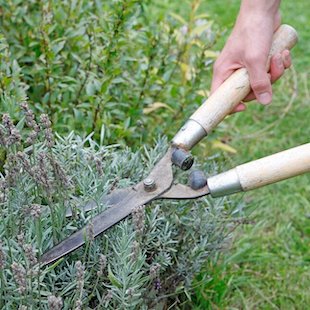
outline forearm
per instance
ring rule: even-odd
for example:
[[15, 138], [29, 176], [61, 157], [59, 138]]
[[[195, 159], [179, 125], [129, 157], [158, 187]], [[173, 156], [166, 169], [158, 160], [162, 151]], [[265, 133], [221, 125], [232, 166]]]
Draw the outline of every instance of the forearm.
[[244, 27], [249, 27], [252, 23], [252, 25], [259, 26], [262, 21], [268, 24], [267, 27], [272, 27], [274, 32], [279, 25], [280, 17], [279, 9], [281, 0], [242, 0], [240, 10], [236, 21], [236, 25], [240, 25]]
[[[233, 32], [233, 35], [242, 36], [247, 35], [247, 32], [251, 32], [255, 29], [261, 29], [262, 33], [265, 29], [266, 33], [269, 33], [268, 28], [274, 31], [280, 26], [280, 18], [281, 20], [279, 9], [281, 0], [242, 0], [240, 9]], [[271, 35], [269, 41], [271, 40]]]
[[242, 0], [241, 6], [240, 9], [240, 14], [247, 13], [245, 14], [253, 13], [274, 14], [278, 12], [281, 0]]

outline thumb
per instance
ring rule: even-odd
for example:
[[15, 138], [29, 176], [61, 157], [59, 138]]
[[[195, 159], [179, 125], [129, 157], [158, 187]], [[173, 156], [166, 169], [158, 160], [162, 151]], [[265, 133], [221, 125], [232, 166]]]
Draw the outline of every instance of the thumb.
[[256, 98], [259, 102], [265, 105], [270, 103], [272, 99], [272, 91], [271, 82], [268, 74], [266, 71], [265, 67], [265, 63], [264, 61], [260, 62], [256, 61], [255, 63], [249, 64], [247, 68], [248, 70], [250, 80], [250, 84]]
[[215, 63], [213, 70], [213, 77], [211, 87], [211, 94], [230, 76], [235, 70], [229, 67], [229, 65], [224, 66], [226, 65], [217, 66]]

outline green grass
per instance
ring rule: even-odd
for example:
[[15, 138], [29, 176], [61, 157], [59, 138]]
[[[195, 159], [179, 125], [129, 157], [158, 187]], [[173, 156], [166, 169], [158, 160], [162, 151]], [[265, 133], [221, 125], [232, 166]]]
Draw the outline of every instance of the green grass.
[[[310, 178], [308, 174], [248, 193], [242, 197], [247, 203], [246, 213], [251, 223], [241, 225], [235, 233], [232, 248], [219, 258], [218, 264], [207, 266], [208, 271], [212, 270], [213, 279], [200, 286], [194, 298], [196, 307], [200, 309], [307, 309], [310, 303], [309, 289], [310, 285], [310, 233], [309, 229], [310, 199]], [[227, 157], [227, 165], [232, 166], [277, 152], [309, 141], [310, 133], [309, 69], [310, 36], [306, 13], [310, 11], [310, 1], [282, 1], [282, 21], [295, 27], [299, 33], [299, 42], [293, 53], [294, 67], [274, 88], [274, 97], [273, 104], [266, 108], [250, 102], [247, 112], [232, 116], [228, 119], [219, 131], [238, 152], [233, 156]], [[239, 1], [203, 1], [202, 6], [220, 26], [227, 29], [223, 39], [218, 44], [218, 48], [222, 47], [228, 35], [238, 11]]]

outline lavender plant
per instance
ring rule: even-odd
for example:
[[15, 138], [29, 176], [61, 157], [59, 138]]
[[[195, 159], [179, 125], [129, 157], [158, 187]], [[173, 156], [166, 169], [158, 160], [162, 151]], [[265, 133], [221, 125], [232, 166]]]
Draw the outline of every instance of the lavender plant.
[[[50, 123], [46, 115], [42, 115], [38, 121], [33, 115], [26, 102], [21, 103], [22, 112], [28, 120], [18, 132], [20, 139], [11, 138], [16, 136], [11, 127], [14, 125], [7, 114], [3, 114], [1, 127], [4, 141], [14, 142], [1, 144], [6, 149], [7, 157], [0, 183], [2, 188], [0, 234], [1, 238], [0, 257], [0, 301], [2, 309], [83, 309], [87, 308], [106, 309], [139, 309], [179, 307], [188, 300], [185, 293], [190, 296], [193, 278], [207, 259], [219, 251], [229, 232], [229, 211], [237, 206], [224, 200], [211, 200], [204, 198], [193, 201], [159, 201], [137, 208], [131, 217], [126, 219], [94, 240], [92, 226], [87, 233], [85, 246], [52, 265], [44, 267], [40, 266], [39, 259], [43, 252], [84, 225], [97, 213], [103, 210], [107, 207], [100, 202], [102, 197], [115, 188], [121, 188], [133, 184], [146, 176], [154, 164], [166, 151], [168, 144], [165, 138], [158, 139], [150, 149], [146, 147], [136, 152], [118, 145], [103, 145], [93, 140], [91, 136], [82, 138], [72, 133], [64, 137], [56, 134], [51, 145], [50, 135], [45, 135]], [[78, 211], [78, 207], [90, 199], [98, 201], [99, 210], [86, 213]], [[32, 132], [34, 123], [38, 124], [39, 128], [35, 144], [24, 146]], [[203, 169], [213, 170], [217, 167], [211, 159], [202, 164]], [[67, 208], [74, 210], [72, 218], [66, 220], [65, 215]]]

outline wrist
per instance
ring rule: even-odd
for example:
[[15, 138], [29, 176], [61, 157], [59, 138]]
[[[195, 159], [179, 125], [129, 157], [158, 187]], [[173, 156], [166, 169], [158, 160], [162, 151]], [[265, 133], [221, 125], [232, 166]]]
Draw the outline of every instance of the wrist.
[[240, 9], [240, 13], [241, 15], [245, 14], [256, 15], [256, 14], [260, 15], [262, 14], [266, 16], [266, 15], [273, 16], [278, 12], [280, 5], [281, 0], [242, 0], [241, 6]]
[[255, 1], [251, 0], [242, 0], [241, 7], [236, 22], [233, 33], [234, 32], [242, 35], [244, 31], [258, 27], [269, 28], [269, 27], [275, 31], [279, 27], [281, 19], [279, 10], [280, 0], [259, 0]]

